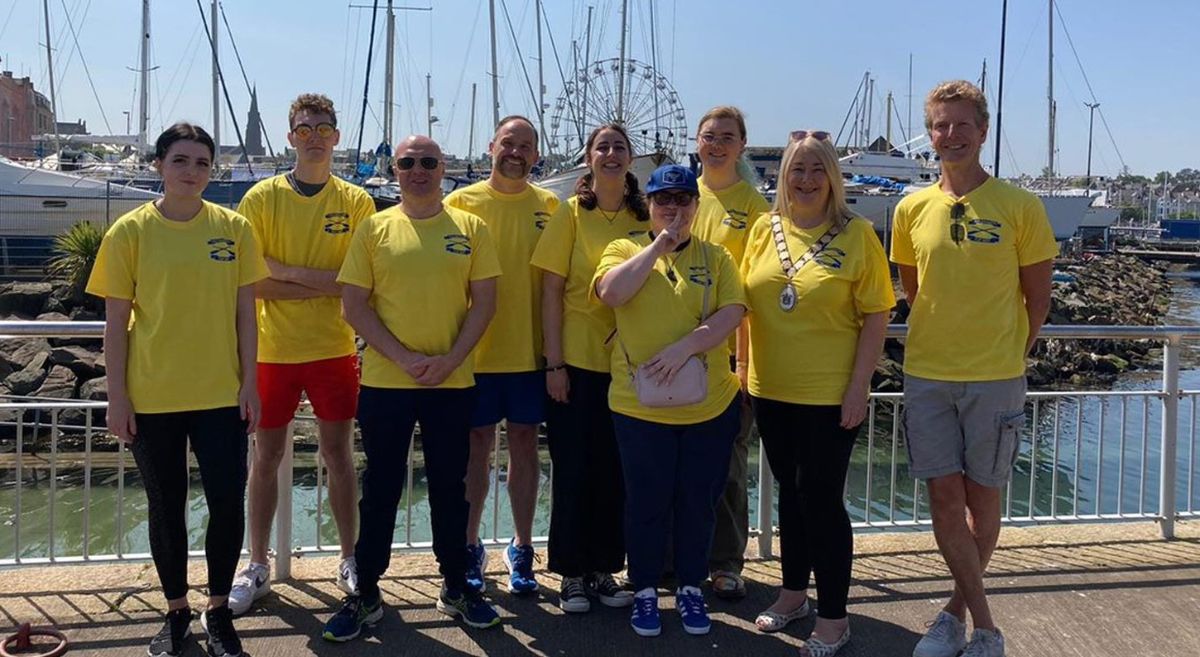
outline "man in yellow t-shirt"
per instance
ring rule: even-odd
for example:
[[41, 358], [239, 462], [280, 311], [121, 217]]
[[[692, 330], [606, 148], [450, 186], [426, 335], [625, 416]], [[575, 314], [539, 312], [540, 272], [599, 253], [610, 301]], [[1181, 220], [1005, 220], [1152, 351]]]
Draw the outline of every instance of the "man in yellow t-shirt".
[[538, 133], [529, 119], [514, 114], [501, 120], [489, 145], [492, 166], [489, 178], [454, 192], [445, 199], [446, 206], [461, 209], [483, 218], [494, 240], [503, 272], [497, 283], [497, 312], [475, 351], [476, 403], [472, 420], [471, 453], [467, 477], [467, 498], [471, 508], [467, 530], [468, 585], [479, 592], [485, 588], [486, 555], [478, 535], [489, 486], [489, 469], [498, 423], [505, 419], [508, 454], [508, 491], [513, 517], [514, 537], [502, 556], [509, 571], [509, 591], [520, 594], [537, 591], [538, 585], [533, 573], [532, 526], [541, 471], [537, 445], [537, 428], [545, 419], [545, 378], [539, 353], [541, 342], [541, 274], [529, 263], [547, 220], [559, 205], [554, 193], [530, 184], [527, 177], [538, 158]]
[[249, 219], [264, 252], [271, 276], [257, 284], [259, 328], [258, 382], [263, 414], [256, 436], [248, 487], [250, 561], [237, 577], [229, 600], [232, 612], [242, 614], [271, 588], [267, 553], [270, 530], [277, 503], [277, 472], [288, 438], [288, 428], [304, 394], [308, 399], [317, 418], [320, 452], [328, 473], [330, 507], [338, 530], [342, 561], [337, 573], [337, 585], [349, 594], [358, 588], [354, 558], [356, 485], [351, 449], [358, 384], [358, 360], [353, 331], [341, 317], [340, 286], [335, 280], [355, 227], [375, 210], [365, 190], [331, 175], [332, 152], [340, 139], [333, 104], [325, 95], [302, 94], [290, 105], [288, 142], [296, 149], [297, 161], [292, 171], [259, 182], [246, 193], [237, 210]]
[[438, 611], [462, 618], [471, 627], [489, 627], [500, 623], [495, 610], [477, 593], [467, 588], [465, 542], [468, 511], [464, 482], [469, 454], [470, 412], [475, 398], [472, 352], [495, 312], [496, 280], [502, 271], [486, 224], [475, 215], [443, 205], [440, 187], [445, 165], [439, 146], [426, 136], [410, 136], [397, 145], [394, 167], [403, 202], [364, 221], [357, 230], [337, 279], [342, 285], [345, 317], [367, 344], [357, 415], [366, 459], [359, 505], [360, 528], [355, 552], [360, 590], [344, 599], [341, 609], [325, 624], [324, 639], [343, 642], [357, 637], [363, 626], [383, 618], [379, 580], [388, 567], [398, 506], [405, 489], [407, 462], [415, 424], [420, 423], [431, 519], [433, 549], [444, 582], [437, 602]]
[[[978, 161], [988, 128], [987, 104], [982, 92], [968, 81], [944, 82], [929, 93], [925, 104], [926, 126], [943, 168], [940, 183], [905, 197], [896, 210], [891, 252], [911, 308], [905, 359], [905, 428], [912, 476], [927, 480], [935, 534], [955, 582], [954, 593], [914, 651], [914, 657], [952, 656], [965, 648], [964, 654], [1003, 657], [1005, 643], [988, 607], [982, 577], [999, 536], [1001, 490], [1011, 475], [1025, 421], [1025, 359], [1049, 310], [1052, 266], [1058, 248], [1042, 203], [1034, 195], [989, 176]], [[975, 629], [968, 644], [965, 631], [965, 615], [969, 609]]]
[[[771, 208], [766, 200], [743, 175], [750, 170], [741, 160], [746, 144], [745, 117], [737, 107], [719, 106], [710, 110], [700, 119], [697, 136], [697, 153], [703, 167], [699, 183], [700, 199], [692, 233], [706, 241], [724, 246], [740, 268], [752, 226]], [[747, 594], [741, 574], [749, 535], [748, 486], [748, 443], [754, 416], [747, 399], [743, 399], [741, 422], [734, 448], [724, 492], [716, 508], [716, 521], [709, 565], [714, 596], [725, 599], [740, 599]], [[736, 351], [735, 336], [730, 336], [730, 354]]]

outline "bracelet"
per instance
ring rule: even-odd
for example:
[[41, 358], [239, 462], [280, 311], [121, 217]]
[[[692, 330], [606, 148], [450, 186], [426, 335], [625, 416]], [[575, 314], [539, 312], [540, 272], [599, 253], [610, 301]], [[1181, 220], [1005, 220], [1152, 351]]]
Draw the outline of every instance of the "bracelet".
[[566, 368], [565, 362], [554, 366], [547, 366], [543, 371], [547, 373], [562, 370]]

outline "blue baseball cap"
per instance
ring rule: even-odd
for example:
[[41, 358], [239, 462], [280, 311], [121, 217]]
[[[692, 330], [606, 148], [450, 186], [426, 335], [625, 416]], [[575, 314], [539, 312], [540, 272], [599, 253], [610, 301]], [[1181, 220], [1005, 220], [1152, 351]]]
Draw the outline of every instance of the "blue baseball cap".
[[699, 190], [696, 174], [686, 167], [676, 164], [662, 165], [653, 172], [646, 186], [646, 193], [651, 194], [668, 190], [684, 190], [699, 196]]

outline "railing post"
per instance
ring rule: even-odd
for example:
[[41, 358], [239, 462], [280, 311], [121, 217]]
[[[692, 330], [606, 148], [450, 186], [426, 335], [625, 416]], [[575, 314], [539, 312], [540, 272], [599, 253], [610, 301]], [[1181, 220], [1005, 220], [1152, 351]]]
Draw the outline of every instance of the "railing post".
[[1163, 539], [1173, 539], [1176, 510], [1176, 463], [1178, 428], [1180, 357], [1182, 337], [1176, 333], [1168, 337], [1164, 344], [1163, 355], [1163, 388], [1162, 413], [1159, 512]]
[[292, 552], [293, 484], [294, 451], [293, 438], [293, 426], [289, 424], [285, 438], [284, 451], [277, 474], [277, 505], [274, 525], [276, 537], [275, 546], [275, 567], [273, 571], [274, 581], [290, 580], [290, 571]]
[[767, 457], [766, 450], [760, 436], [759, 443], [759, 470], [758, 527], [759, 531], [758, 544], [760, 558], [769, 558], [773, 556], [773, 502], [774, 482]]

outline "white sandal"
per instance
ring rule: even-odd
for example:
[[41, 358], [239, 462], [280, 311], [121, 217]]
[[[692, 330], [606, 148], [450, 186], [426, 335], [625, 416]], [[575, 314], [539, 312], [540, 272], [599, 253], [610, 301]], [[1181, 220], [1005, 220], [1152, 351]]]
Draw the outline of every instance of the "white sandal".
[[851, 634], [849, 627], [847, 628], [840, 638], [833, 644], [827, 644], [820, 640], [811, 637], [802, 644], [800, 650], [801, 657], [832, 657], [843, 647], [849, 642]]
[[784, 614], [768, 610], [761, 612], [757, 617], [755, 621], [756, 626], [761, 632], [772, 633], [777, 632], [782, 630], [792, 621], [804, 618], [812, 613], [812, 609], [808, 599], [806, 598], [802, 605], [791, 612]]

